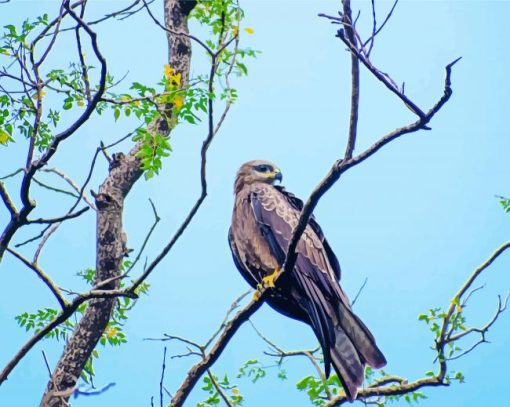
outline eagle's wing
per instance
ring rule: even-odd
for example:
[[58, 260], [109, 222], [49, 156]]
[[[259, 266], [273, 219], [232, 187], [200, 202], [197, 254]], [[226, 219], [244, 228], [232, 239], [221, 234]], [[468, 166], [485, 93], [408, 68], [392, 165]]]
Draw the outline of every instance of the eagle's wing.
[[[291, 285], [296, 288], [291, 291], [295, 301], [309, 317], [310, 323], [320, 342], [323, 350], [326, 374], [329, 375], [330, 363], [332, 362], [349, 397], [354, 398], [358, 387], [362, 384], [364, 376], [364, 366], [366, 362], [375, 367], [380, 367], [386, 362], [382, 354], [375, 344], [375, 340], [367, 328], [351, 311], [349, 302], [339, 285], [337, 278], [340, 273], [338, 262], [327, 242], [317, 222], [313, 219], [305, 230], [296, 250], [298, 254], [295, 267], [289, 278]], [[283, 264], [292, 233], [298, 221], [302, 202], [296, 198], [271, 186], [254, 187], [250, 195], [250, 201], [257, 224], [273, 255], [277, 259], [279, 264]]]
[[[332, 250], [320, 226], [317, 222], [314, 215], [312, 215], [309, 220], [309, 224], [312, 229], [316, 234], [319, 239], [322, 243], [324, 249], [330, 264], [337, 279], [340, 280], [341, 276], [341, 270], [339, 262], [336, 256]], [[288, 191], [282, 186], [274, 186], [275, 190], [276, 189], [284, 195], [291, 206], [296, 209], [300, 213], [304, 206], [303, 201]]]

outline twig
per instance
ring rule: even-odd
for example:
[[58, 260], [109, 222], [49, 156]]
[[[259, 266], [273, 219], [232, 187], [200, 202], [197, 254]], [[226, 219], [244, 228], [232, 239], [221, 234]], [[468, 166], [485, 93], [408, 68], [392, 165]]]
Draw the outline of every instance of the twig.
[[70, 214], [64, 215], [60, 217], [47, 219], [40, 218], [36, 219], [27, 219], [26, 224], [49, 224], [60, 223], [69, 219], [72, 219], [78, 217], [89, 210], [90, 208], [87, 206], [75, 212]]
[[368, 280], [368, 276], [367, 278], [366, 276], [363, 282], [355, 296], [351, 303], [351, 307], [354, 307], [355, 304], [366, 285]]
[[379, 28], [376, 29], [377, 24], [376, 20], [375, 5], [375, 0], [372, 0], [373, 25], [373, 29], [372, 34], [363, 44], [364, 49], [370, 41], [370, 46], [367, 52], [367, 57], [369, 57], [373, 48], [374, 42], [375, 37], [379, 34], [391, 17], [397, 5], [399, 0], [395, 0], [392, 6], [385, 19]]
[[470, 328], [456, 335], [450, 336], [447, 337], [444, 342], [447, 343], [454, 342], [472, 333], [480, 333], [480, 339], [469, 348], [465, 351], [457, 355], [452, 357], [448, 357], [447, 360], [453, 360], [458, 359], [463, 356], [470, 352], [482, 343], [487, 342], [485, 336], [488, 331], [493, 325], [499, 317], [501, 313], [505, 311], [508, 303], [509, 295], [506, 296], [504, 303], [501, 300], [501, 296], [498, 296], [498, 306], [495, 313], [493, 317], [487, 324], [480, 328]]
[[44, 246], [53, 233], [57, 230], [61, 223], [56, 223], [54, 224], [48, 225], [49, 227], [44, 230], [44, 232], [43, 237], [36, 250], [33, 257], [33, 263], [37, 263], [40, 255]]
[[164, 349], [161, 375], [159, 387], [160, 403], [160, 407], [163, 407], [163, 385], [165, 372], [166, 362], [166, 355], [167, 349], [165, 345]]
[[65, 309], [69, 305], [67, 301], [56, 284], [53, 281], [43, 270], [41, 270], [37, 264], [30, 261], [22, 255], [11, 249], [7, 248], [6, 250], [19, 260], [29, 268], [35, 272], [36, 274], [44, 283], [50, 290], [56, 298], [62, 309]]
[[158, 214], [155, 206], [152, 200], [149, 197], [149, 202], [150, 202], [154, 217], [154, 222], [151, 227], [145, 238], [139, 251], [135, 259], [130, 266], [123, 275], [128, 275], [131, 270], [132, 270], [139, 260], [149, 240], [151, 235], [155, 229], [157, 225], [161, 219]]
[[221, 387], [217, 381], [215, 376], [213, 374], [209, 368], [207, 372], [211, 382], [220, 396], [228, 407], [232, 407], [233, 406], [230, 400]]
[[51, 185], [46, 184], [34, 177], [33, 180], [35, 183], [43, 188], [59, 193], [61, 193], [65, 195], [68, 195], [72, 197], [76, 198], [79, 196], [75, 194], [66, 190], [65, 190], [51, 186]]
[[44, 350], [40, 351], [42, 352], [43, 357], [49, 376], [50, 378], [52, 373], [46, 354]]
[[53, 173], [59, 176], [63, 179], [75, 190], [78, 195], [72, 195], [76, 198], [80, 199], [80, 195], [84, 200], [91, 208], [95, 210], [95, 206], [93, 202], [89, 199], [87, 195], [83, 193], [84, 188], [80, 188], [73, 180], [62, 171], [60, 169], [56, 168], [45, 168], [41, 170], [49, 173]]

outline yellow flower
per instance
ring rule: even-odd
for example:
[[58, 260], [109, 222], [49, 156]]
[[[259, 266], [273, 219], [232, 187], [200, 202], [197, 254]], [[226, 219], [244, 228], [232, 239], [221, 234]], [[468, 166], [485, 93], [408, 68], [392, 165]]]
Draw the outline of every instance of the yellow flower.
[[239, 393], [239, 389], [235, 388], [233, 388], [232, 391], [232, 393], [237, 394]]
[[85, 103], [84, 102], [83, 100], [79, 100], [78, 99], [77, 104], [79, 107], [83, 107]]
[[232, 30], [233, 36], [237, 36], [238, 34], [238, 32], [239, 30], [237, 26], [235, 28], [234, 26]]
[[254, 34], [254, 30], [251, 28], [248, 27], [244, 28], [245, 29], [243, 30], [249, 34]]
[[172, 68], [167, 64], [165, 64], [164, 67], [164, 74], [169, 80], [172, 75], [173, 75], [175, 70]]
[[175, 108], [179, 110], [183, 106], [184, 98], [182, 96], [178, 95], [173, 100], [173, 104]]
[[[40, 93], [40, 97], [41, 99], [45, 96], [47, 92], [43, 90], [41, 90]], [[32, 99], [36, 100], [38, 99], [38, 95], [39, 93], [37, 92], [32, 95]]]
[[108, 328], [106, 333], [109, 338], [110, 338], [114, 337], [117, 333], [118, 332], [118, 328], [112, 327], [114, 328], [110, 327]]
[[182, 76], [180, 72], [174, 75], [171, 75], [169, 79], [171, 80], [172, 84], [174, 84], [176, 86], [180, 86], [181, 84], [181, 76]]
[[10, 138], [9, 134], [5, 131], [4, 130], [0, 130], [0, 144], [6, 145]]

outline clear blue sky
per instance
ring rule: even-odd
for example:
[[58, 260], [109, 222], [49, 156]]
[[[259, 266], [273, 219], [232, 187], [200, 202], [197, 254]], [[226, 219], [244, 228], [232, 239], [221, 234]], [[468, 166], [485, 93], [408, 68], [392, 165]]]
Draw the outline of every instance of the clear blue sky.
[[[388, 360], [387, 371], [414, 380], [433, 368], [432, 335], [416, 316], [431, 307], [444, 307], [467, 276], [510, 236], [510, 215], [503, 212], [493, 195], [510, 195], [509, 137], [506, 98], [510, 93], [508, 75], [509, 57], [503, 45], [508, 33], [509, 1], [402, 1], [386, 29], [377, 39], [372, 61], [399, 83], [405, 82], [407, 94], [424, 109], [428, 109], [443, 92], [444, 65], [462, 55], [453, 73], [454, 95], [431, 124], [432, 131], [405, 136], [349, 172], [323, 199], [315, 212], [343, 267], [342, 287], [352, 298], [366, 277], [368, 281], [355, 309], [375, 335]], [[102, 350], [96, 367], [98, 387], [114, 381], [117, 385], [99, 397], [78, 398], [74, 406], [150, 406], [150, 396], [157, 397], [163, 344], [142, 340], [168, 333], [203, 341], [217, 328], [232, 300], [248, 288], [232, 263], [226, 239], [232, 204], [232, 185], [235, 171], [246, 160], [260, 158], [273, 160], [282, 170], [286, 187], [304, 199], [344, 150], [349, 101], [349, 59], [330, 24], [316, 16], [321, 12], [335, 14], [340, 1], [245, 1], [246, 25], [256, 32], [243, 37], [245, 44], [263, 52], [257, 59], [249, 63], [250, 75], [236, 82], [240, 96], [209, 154], [209, 196], [192, 225], [149, 280], [152, 292], [135, 307], [125, 328], [130, 341], [117, 349]], [[155, 255], [173, 233], [198, 195], [199, 150], [206, 127], [183, 125], [172, 136], [173, 155], [165, 161], [161, 176], [148, 182], [139, 181], [126, 202], [125, 225], [130, 247], [138, 248], [153, 219], [147, 197], [152, 197], [162, 219], [148, 249], [149, 258]], [[466, 384], [425, 390], [428, 399], [419, 403], [424, 406], [464, 406], [499, 405], [507, 385], [507, 363], [510, 359], [510, 315], [504, 314], [488, 335], [490, 342], [450, 366], [465, 373]], [[164, 34], [143, 15], [98, 29], [100, 45], [116, 78], [128, 74], [126, 82], [156, 83], [162, 75], [167, 51]], [[0, 268], [3, 286], [0, 302], [1, 345], [0, 360], [2, 367], [29, 336], [13, 320], [19, 312], [57, 305], [39, 280], [8, 255]], [[75, 272], [94, 265], [94, 217], [91, 213], [64, 226], [41, 257], [41, 265], [59, 284], [71, 288], [79, 284]], [[414, 119], [406, 108], [363, 70], [358, 146], [362, 150], [385, 133]], [[40, 351], [44, 349], [54, 367], [62, 346], [45, 340], [34, 348], [0, 389], [1, 406], [37, 406], [48, 377]], [[111, 141], [131, 130], [135, 122], [116, 122], [105, 116], [95, 119], [58, 152], [54, 163], [80, 182], [86, 177], [87, 164], [100, 140]], [[295, 358], [284, 365], [290, 379], [280, 383], [271, 372], [260, 383], [238, 382], [247, 399], [246, 406], [271, 405], [308, 406], [308, 397], [294, 388], [296, 380], [315, 371], [304, 361]], [[486, 287], [473, 297], [466, 313], [469, 325], [482, 323], [492, 317], [499, 295], [510, 291], [510, 254], [502, 256], [478, 282]], [[285, 349], [310, 348], [317, 343], [310, 329], [265, 307], [252, 319], [259, 329]], [[233, 374], [245, 360], [259, 357], [267, 366], [273, 362], [261, 353], [266, 347], [247, 324], [239, 331], [213, 369], [218, 375]], [[14, 1], [0, 6], [0, 25], [57, 9], [57, 2]], [[167, 362], [166, 386], [171, 392], [178, 387], [193, 359], [172, 359]], [[22, 165], [22, 141], [7, 149], [0, 147], [0, 176]], [[45, 204], [46, 192], [34, 189], [35, 198], [56, 217], [67, 205], [63, 198]], [[91, 4], [91, 17], [123, 7], [124, 1], [95, 2]], [[354, 9], [361, 7], [360, 27], [370, 27], [369, 1], [352, 4]], [[107, 172], [103, 161], [96, 171], [90, 187], [96, 189]], [[197, 401], [205, 398], [198, 386], [190, 400]], [[176, 344], [167, 344], [171, 355], [184, 350]], [[203, 72], [201, 59], [193, 65], [193, 74]], [[392, 4], [378, 1], [381, 16]], [[15, 241], [33, 235], [34, 230], [22, 232]], [[6, 224], [7, 212], [0, 209], [0, 224]], [[66, 60], [67, 48], [53, 58]], [[8, 188], [15, 190], [16, 180], [9, 181]]]

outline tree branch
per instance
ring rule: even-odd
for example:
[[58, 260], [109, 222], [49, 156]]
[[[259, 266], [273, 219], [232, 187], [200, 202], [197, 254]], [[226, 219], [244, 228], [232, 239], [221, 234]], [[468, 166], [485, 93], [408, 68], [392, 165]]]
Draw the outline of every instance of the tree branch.
[[45, 219], [41, 218], [35, 219], [28, 219], [26, 220], [26, 224], [51, 224], [58, 223], [71, 219], [78, 217], [89, 210], [91, 208], [87, 206], [76, 212], [64, 215], [60, 217], [54, 218]]
[[68, 304], [67, 301], [56, 284], [53, 281], [35, 262], [31, 262], [26, 258], [12, 249], [8, 248], [7, 247], [7, 251], [36, 273], [37, 275], [51, 291], [57, 300], [63, 310]]

